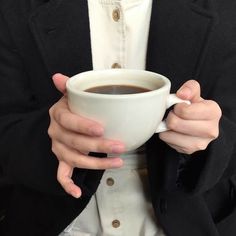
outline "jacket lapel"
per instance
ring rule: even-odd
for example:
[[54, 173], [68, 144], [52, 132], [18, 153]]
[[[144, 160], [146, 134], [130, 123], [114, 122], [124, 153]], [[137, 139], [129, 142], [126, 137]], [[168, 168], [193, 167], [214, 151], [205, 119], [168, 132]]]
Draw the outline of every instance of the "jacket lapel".
[[211, 31], [217, 21], [217, 17], [208, 0], [197, 1], [167, 0], [153, 0], [152, 14], [150, 28], [149, 43], [147, 55], [147, 69], [149, 70], [156, 71], [167, 76], [172, 82], [172, 89], [175, 91], [185, 81], [189, 79], [199, 79], [201, 68], [207, 49]]
[[80, 1], [80, 4], [76, 3], [78, 0], [52, 0], [37, 8], [31, 15], [29, 23], [36, 42], [42, 55], [44, 62], [47, 67], [50, 74], [60, 72], [70, 76], [79, 72], [82, 70], [89, 70], [92, 68], [91, 49], [90, 44], [89, 25], [87, 1]]

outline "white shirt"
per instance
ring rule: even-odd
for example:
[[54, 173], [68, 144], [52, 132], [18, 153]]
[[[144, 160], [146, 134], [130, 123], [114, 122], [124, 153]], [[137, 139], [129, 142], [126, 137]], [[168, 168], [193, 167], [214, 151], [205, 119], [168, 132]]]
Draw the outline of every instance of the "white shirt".
[[139, 69], [145, 69], [146, 53], [150, 19], [152, 0], [88, 0], [90, 24], [91, 45], [92, 49], [93, 69], [110, 69], [114, 63], [118, 63], [122, 68]]
[[[121, 157], [124, 159], [124, 167], [117, 169], [106, 170], [97, 191], [85, 209], [64, 231], [61, 235], [80, 236], [164, 236], [162, 229], [158, 227], [148, 193], [148, 185], [144, 146], [135, 151], [127, 153]], [[88, 0], [93, 68], [95, 70], [122, 67], [122, 68], [145, 69], [147, 45], [151, 12], [152, 0]]]

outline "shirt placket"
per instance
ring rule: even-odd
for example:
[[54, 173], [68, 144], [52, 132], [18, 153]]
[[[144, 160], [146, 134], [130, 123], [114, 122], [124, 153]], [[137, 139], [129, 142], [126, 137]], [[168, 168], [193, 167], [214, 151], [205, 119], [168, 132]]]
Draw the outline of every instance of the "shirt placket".
[[124, 172], [120, 173], [114, 170], [107, 170], [104, 175], [95, 196], [96, 196], [98, 209], [100, 217], [101, 225], [104, 233], [109, 235], [120, 236], [124, 235], [124, 219], [123, 215], [125, 210], [122, 201], [123, 199], [120, 193], [122, 192], [122, 180]]
[[108, 62], [110, 68], [124, 68], [125, 66], [125, 30], [124, 17], [124, 13], [122, 7], [121, 1], [114, 1], [110, 4], [109, 8], [110, 18], [111, 28], [113, 33], [111, 35], [110, 45], [111, 49], [110, 51], [112, 60], [111, 62]]

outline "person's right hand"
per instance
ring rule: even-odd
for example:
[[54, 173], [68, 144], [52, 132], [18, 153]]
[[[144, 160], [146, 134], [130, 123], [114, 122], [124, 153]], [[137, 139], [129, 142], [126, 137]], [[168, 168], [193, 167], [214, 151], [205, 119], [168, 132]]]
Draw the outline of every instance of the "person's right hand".
[[59, 162], [57, 174], [57, 178], [59, 182], [65, 190], [68, 193], [77, 198], [81, 196], [81, 190], [79, 186], [75, 185], [71, 177], [75, 167], [89, 169], [102, 169], [117, 168], [121, 167], [123, 163], [121, 158], [117, 157], [111, 158], [96, 158], [87, 155], [91, 152], [103, 153], [118, 154], [124, 153], [125, 149], [123, 143], [113, 140], [107, 140], [103, 138], [104, 129], [101, 125], [93, 121], [71, 113], [68, 107], [66, 92], [66, 82], [69, 78], [61, 74], [55, 74], [53, 77], [53, 81], [57, 89], [63, 93], [64, 95], [58, 102], [51, 107], [49, 111], [50, 119], [50, 124], [48, 129], [48, 133], [52, 141], [52, 150]]

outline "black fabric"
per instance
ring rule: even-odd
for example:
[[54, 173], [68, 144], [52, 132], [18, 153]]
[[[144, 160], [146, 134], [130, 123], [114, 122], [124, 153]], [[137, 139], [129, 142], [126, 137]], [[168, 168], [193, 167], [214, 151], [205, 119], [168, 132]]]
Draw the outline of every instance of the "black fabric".
[[[51, 78], [52, 74], [60, 72], [69, 76], [92, 68], [87, 1], [68, 0], [34, 0], [28, 1], [0, 0], [0, 119], [0, 185], [1, 197], [5, 194], [3, 208], [4, 220], [0, 221], [2, 235], [10, 236], [21, 235], [58, 235], [84, 208], [99, 184], [103, 171], [96, 171], [76, 169], [73, 178], [82, 187], [83, 195], [81, 199], [74, 199], [66, 194], [56, 180], [57, 160], [51, 151], [51, 143], [47, 133], [49, 122], [48, 108], [62, 96], [54, 87]], [[183, 155], [170, 148], [155, 135], [147, 143], [147, 160], [153, 206], [158, 220], [168, 236], [236, 236], [236, 155], [235, 151], [236, 129], [236, 98], [235, 93], [236, 81], [236, 2], [232, 0], [225, 1], [215, 0], [160, 0], [153, 2], [147, 57], [147, 69], [166, 75], [172, 82], [172, 92], [176, 91], [186, 80], [195, 79], [200, 82], [203, 98], [216, 100], [222, 108], [223, 116], [220, 122], [220, 136], [205, 150], [189, 155]]]

